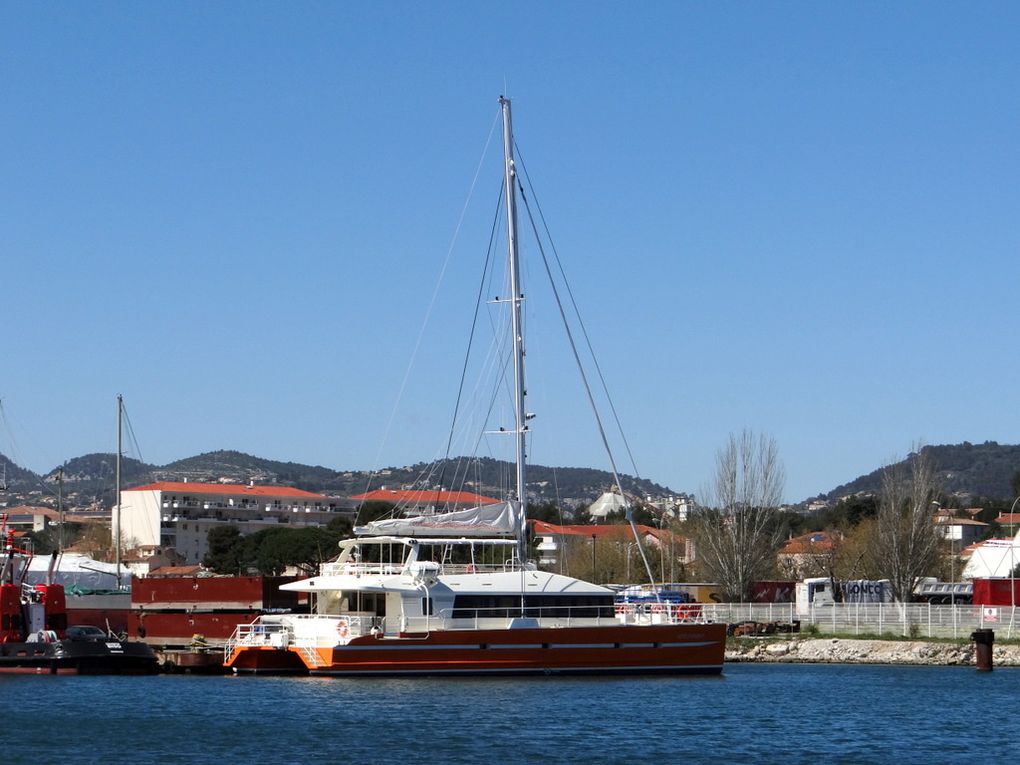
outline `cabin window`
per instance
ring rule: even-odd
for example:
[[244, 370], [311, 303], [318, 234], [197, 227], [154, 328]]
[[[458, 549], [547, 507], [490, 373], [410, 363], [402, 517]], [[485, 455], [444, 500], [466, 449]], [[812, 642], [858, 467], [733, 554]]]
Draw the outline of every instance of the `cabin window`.
[[433, 600], [429, 597], [424, 597], [421, 602], [422, 614], [425, 616], [430, 616], [434, 615], [433, 604]]
[[[581, 618], [614, 617], [613, 595], [530, 594], [525, 597], [524, 608], [524, 616], [539, 618]], [[455, 598], [453, 618], [497, 617], [508, 618], [521, 615], [521, 600], [519, 595], [460, 595]]]

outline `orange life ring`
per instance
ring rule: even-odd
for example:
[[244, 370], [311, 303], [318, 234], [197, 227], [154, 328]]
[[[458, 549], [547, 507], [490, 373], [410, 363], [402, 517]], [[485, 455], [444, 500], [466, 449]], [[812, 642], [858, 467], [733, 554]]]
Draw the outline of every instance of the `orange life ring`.
[[664, 611], [664, 607], [662, 603], [656, 603], [652, 605], [652, 613], [661, 613]]
[[349, 633], [349, 629], [346, 618], [341, 618], [338, 623], [337, 630], [338, 636], [341, 638], [346, 638]]

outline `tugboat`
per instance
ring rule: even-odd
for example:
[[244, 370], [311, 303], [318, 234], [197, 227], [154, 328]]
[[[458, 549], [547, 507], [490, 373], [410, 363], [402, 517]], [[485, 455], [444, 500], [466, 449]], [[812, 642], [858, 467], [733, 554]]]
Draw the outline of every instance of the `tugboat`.
[[123, 640], [90, 626], [68, 626], [65, 593], [62, 585], [53, 583], [52, 574], [57, 562], [56, 553], [52, 558], [46, 583], [33, 585], [25, 582], [28, 566], [34, 556], [31, 552], [15, 546], [14, 531], [7, 528], [6, 514], [0, 517], [0, 537], [4, 544], [0, 566], [0, 673], [59, 674], [155, 674], [158, 668], [157, 658], [146, 644]]

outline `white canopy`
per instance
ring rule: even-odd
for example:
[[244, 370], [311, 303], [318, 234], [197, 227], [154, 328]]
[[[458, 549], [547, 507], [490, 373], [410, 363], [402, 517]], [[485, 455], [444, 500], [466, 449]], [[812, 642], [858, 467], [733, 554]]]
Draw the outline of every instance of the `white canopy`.
[[518, 526], [519, 502], [507, 501], [457, 511], [402, 518], [397, 518], [374, 521], [354, 529], [357, 535], [378, 536], [382, 535], [403, 536], [422, 536], [437, 537], [462, 536], [483, 537], [495, 535], [514, 535]]
[[[65, 553], [59, 558], [53, 581], [67, 588], [76, 587], [85, 590], [117, 590], [116, 565], [95, 560], [86, 555], [77, 553]], [[51, 555], [37, 555], [32, 560], [25, 581], [30, 584], [45, 583], [51, 560]], [[121, 581], [124, 586], [130, 586], [131, 572], [125, 567], [121, 565]]]
[[963, 579], [988, 578], [1000, 578], [1009, 577], [1013, 568], [1020, 563], [1020, 546], [1017, 539], [991, 539], [982, 543], [973, 550], [972, 554], [963, 571], [962, 575]]
[[628, 505], [627, 501], [619, 494], [612, 492], [606, 492], [593, 502], [588, 511], [590, 516], [598, 518], [604, 518], [614, 512], [621, 511], [625, 511]]

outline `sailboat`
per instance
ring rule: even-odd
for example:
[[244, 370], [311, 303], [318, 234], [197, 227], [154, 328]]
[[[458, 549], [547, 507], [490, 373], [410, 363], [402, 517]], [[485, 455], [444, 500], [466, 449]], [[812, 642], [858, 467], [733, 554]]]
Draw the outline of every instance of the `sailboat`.
[[459, 510], [377, 520], [355, 528], [355, 536], [340, 543], [340, 557], [322, 566], [319, 575], [281, 587], [308, 594], [315, 605], [312, 614], [266, 614], [249, 624], [239, 625], [225, 647], [224, 665], [238, 673], [290, 672], [340, 676], [538, 674], [718, 674], [723, 666], [726, 625], [703, 622], [700, 615], [665, 602], [647, 612], [618, 608], [611, 589], [539, 568], [527, 560], [525, 446], [530, 418], [525, 409], [523, 331], [517, 237], [517, 184], [510, 100], [501, 97], [504, 153], [504, 184], [510, 292], [509, 302], [514, 376], [515, 490], [505, 499]]

